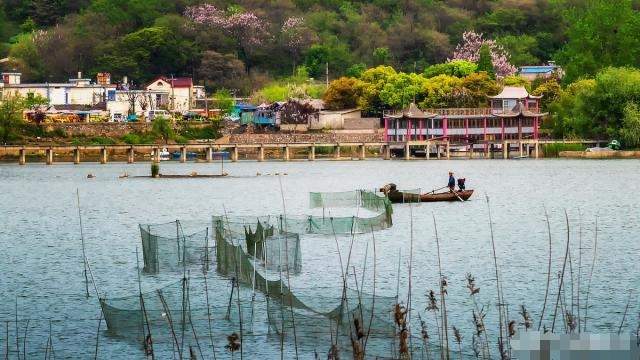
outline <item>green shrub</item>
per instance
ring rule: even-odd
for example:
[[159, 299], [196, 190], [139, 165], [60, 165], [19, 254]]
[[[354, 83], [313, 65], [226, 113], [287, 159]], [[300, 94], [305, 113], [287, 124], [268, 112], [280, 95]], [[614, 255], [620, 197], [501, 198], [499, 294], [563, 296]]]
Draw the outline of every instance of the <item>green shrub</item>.
[[139, 135], [135, 133], [130, 133], [121, 137], [121, 141], [127, 144], [133, 145], [136, 144], [141, 144], [141, 139]]
[[160, 167], [159, 163], [153, 162], [151, 165], [151, 176], [154, 177], [154, 178], [159, 176], [160, 171]]

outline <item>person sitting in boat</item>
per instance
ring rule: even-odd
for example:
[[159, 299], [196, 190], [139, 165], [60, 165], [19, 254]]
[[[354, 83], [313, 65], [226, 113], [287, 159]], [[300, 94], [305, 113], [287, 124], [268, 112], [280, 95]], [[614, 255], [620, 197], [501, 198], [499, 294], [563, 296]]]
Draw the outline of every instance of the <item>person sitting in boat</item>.
[[448, 185], [450, 192], [454, 192], [456, 183], [454, 176], [454, 174], [451, 170], [449, 173], [449, 176]]
[[457, 182], [458, 185], [459, 191], [465, 191], [466, 187], [465, 186], [465, 178], [459, 178], [458, 177]]

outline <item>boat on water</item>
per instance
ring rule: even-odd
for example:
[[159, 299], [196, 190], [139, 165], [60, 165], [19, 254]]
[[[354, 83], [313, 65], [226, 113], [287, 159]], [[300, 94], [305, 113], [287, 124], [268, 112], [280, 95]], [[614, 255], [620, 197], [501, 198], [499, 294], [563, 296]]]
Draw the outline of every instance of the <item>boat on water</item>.
[[401, 191], [397, 189], [395, 184], [389, 184], [379, 190], [385, 194], [392, 203], [405, 203], [428, 202], [446, 202], [467, 201], [473, 194], [474, 190], [446, 191], [436, 193], [435, 191], [421, 194]]

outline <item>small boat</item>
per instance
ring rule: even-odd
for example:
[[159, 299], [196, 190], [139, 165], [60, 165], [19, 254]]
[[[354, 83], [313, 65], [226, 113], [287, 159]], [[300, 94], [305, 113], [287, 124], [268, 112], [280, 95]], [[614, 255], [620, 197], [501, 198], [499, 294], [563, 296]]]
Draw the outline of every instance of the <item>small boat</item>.
[[379, 190], [385, 194], [392, 203], [405, 203], [428, 202], [444, 202], [467, 201], [472, 195], [474, 191], [473, 190], [453, 191], [455, 192], [446, 191], [437, 193], [433, 192], [420, 194], [414, 193], [404, 192], [397, 190], [395, 184], [389, 184]]

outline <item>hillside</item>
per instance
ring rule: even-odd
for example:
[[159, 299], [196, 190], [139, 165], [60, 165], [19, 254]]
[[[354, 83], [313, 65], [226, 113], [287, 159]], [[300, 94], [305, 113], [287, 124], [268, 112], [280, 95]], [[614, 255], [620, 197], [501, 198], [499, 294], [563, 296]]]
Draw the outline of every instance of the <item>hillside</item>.
[[567, 37], [562, 12], [568, 6], [562, 1], [536, 0], [503, 0], [487, 1], [465, 0], [378, 0], [360, 1], [280, 0], [212, 1], [222, 21], [201, 25], [193, 22], [195, 16], [185, 16], [190, 6], [199, 5], [199, 0], [37, 0], [31, 1], [5, 0], [0, 19], [1, 57], [11, 55], [13, 61], [4, 67], [23, 71], [25, 81], [47, 81], [62, 80], [79, 71], [91, 76], [100, 71], [110, 71], [115, 80], [127, 74], [133, 82], [142, 83], [158, 74], [189, 75], [208, 82], [208, 86], [235, 88], [245, 92], [272, 78], [291, 74], [294, 67], [303, 64], [312, 78], [324, 79], [327, 61], [331, 78], [368, 66], [387, 64], [406, 71], [420, 71], [428, 65], [444, 61], [450, 57], [463, 32], [472, 29], [497, 42], [511, 54], [511, 62], [515, 65], [540, 63], [551, 59]]

